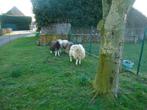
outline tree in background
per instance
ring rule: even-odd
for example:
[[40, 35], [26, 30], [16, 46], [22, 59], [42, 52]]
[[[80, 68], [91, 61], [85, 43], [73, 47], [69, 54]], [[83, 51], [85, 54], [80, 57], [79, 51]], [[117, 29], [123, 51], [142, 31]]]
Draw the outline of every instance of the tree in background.
[[98, 20], [102, 19], [102, 5], [101, 0], [31, 0], [31, 1], [33, 5], [33, 12], [34, 12], [37, 24], [39, 27], [44, 26], [46, 26], [50, 24], [50, 23], [63, 22], [70, 22], [73, 27], [88, 27], [92, 26], [96, 27], [97, 21], [100, 21]]
[[124, 33], [125, 21], [127, 13], [130, 8], [133, 4], [135, 0], [102, 0], [103, 12], [103, 20], [100, 21], [98, 25], [98, 30], [99, 28], [101, 33], [100, 52], [100, 57], [98, 71], [95, 78], [94, 85], [95, 90], [96, 94], [95, 96], [97, 96], [99, 94], [111, 94], [113, 93], [116, 97], [118, 92], [119, 78], [119, 71], [121, 62], [122, 54], [122, 49], [124, 40]]

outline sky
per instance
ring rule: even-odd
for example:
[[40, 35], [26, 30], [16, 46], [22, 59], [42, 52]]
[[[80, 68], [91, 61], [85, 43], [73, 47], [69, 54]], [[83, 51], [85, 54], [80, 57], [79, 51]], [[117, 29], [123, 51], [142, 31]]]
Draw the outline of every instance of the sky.
[[147, 0], [136, 0], [133, 6], [134, 8], [138, 10], [147, 17]]
[[31, 16], [33, 19], [34, 21], [34, 15], [32, 11], [32, 7], [31, 0], [0, 0], [0, 15], [2, 13], [6, 13], [8, 11], [13, 7], [16, 6], [23, 14], [27, 16]]
[[32, 7], [31, 0], [0, 0], [0, 13], [5, 13], [9, 10], [14, 6], [15, 6], [23, 13], [28, 16], [32, 16], [33, 12], [32, 14]]
[[[31, 0], [0, 0], [0, 14], [3, 13], [5, 13], [9, 10], [14, 6], [15, 6], [23, 13], [27, 16], [32, 16], [34, 19], [34, 15], [32, 11], [32, 7]], [[136, 0], [133, 6], [134, 8], [138, 10], [146, 16], [147, 16], [147, 0]]]

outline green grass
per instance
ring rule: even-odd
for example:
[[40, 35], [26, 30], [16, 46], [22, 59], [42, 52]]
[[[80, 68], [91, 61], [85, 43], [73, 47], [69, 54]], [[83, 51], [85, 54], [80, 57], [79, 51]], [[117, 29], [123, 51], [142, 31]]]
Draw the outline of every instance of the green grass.
[[85, 59], [80, 66], [75, 66], [75, 64], [69, 62], [68, 55], [64, 54], [60, 57], [56, 57], [49, 53], [48, 47], [38, 46], [34, 45], [37, 38], [21, 38], [23, 39], [18, 39], [0, 48], [0, 110], [145, 110], [147, 107], [147, 77], [144, 77], [137, 80], [135, 76], [129, 73], [122, 73], [120, 76], [120, 89], [121, 93], [117, 99], [112, 99], [108, 97], [104, 96], [98, 96], [94, 102], [90, 103], [93, 96], [92, 92], [93, 88], [92, 89], [91, 83], [92, 79], [94, 79], [96, 71], [97, 65], [98, 60], [95, 58], [87, 55]]

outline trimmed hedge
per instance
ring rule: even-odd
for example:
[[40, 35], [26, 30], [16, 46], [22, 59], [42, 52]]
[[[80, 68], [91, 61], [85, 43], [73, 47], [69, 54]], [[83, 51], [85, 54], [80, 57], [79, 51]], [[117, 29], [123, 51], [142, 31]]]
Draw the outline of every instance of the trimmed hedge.
[[38, 28], [45, 27], [43, 26], [48, 26], [53, 23], [71, 23], [72, 27], [78, 28], [85, 27], [91, 27], [91, 26], [96, 28], [98, 21], [102, 19], [102, 0], [43, 0], [31, 0], [33, 7], [33, 11], [35, 15], [36, 21]]
[[1, 15], [0, 18], [1, 24], [1, 28], [12, 28], [14, 30], [29, 30], [30, 28], [30, 26], [32, 19], [31, 17], [23, 16], [15, 16]]

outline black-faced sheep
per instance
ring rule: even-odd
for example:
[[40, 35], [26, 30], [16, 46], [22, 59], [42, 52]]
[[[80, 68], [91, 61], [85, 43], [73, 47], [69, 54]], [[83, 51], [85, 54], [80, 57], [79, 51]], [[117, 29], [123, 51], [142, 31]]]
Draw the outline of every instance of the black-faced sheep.
[[55, 56], [60, 56], [60, 50], [61, 46], [59, 42], [57, 41], [52, 41], [50, 45], [50, 53], [53, 53], [54, 51]]

